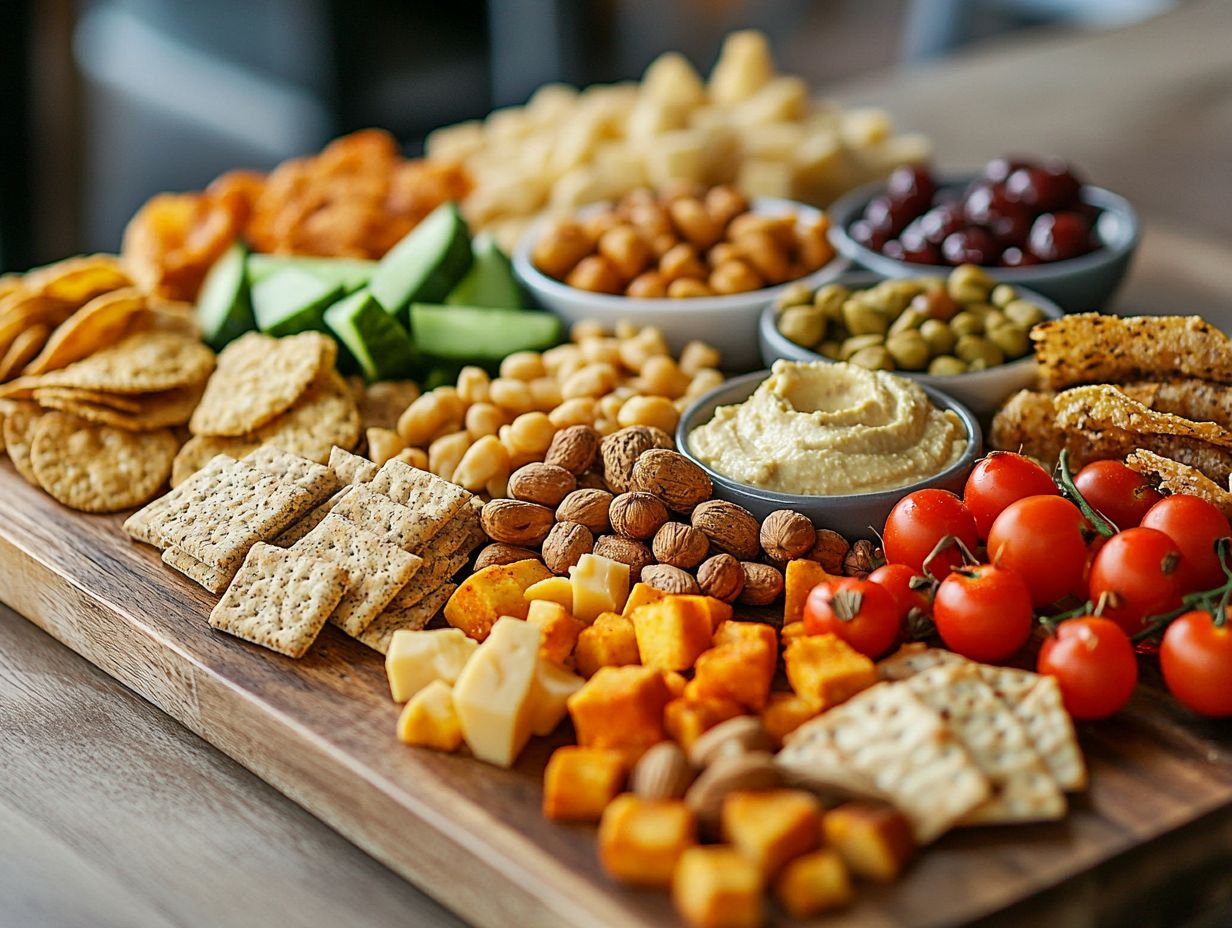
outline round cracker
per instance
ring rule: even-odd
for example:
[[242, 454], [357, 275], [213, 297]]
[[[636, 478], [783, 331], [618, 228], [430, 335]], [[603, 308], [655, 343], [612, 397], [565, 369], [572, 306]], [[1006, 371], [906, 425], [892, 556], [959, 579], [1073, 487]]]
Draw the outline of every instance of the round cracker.
[[31, 464], [31, 446], [38, 423], [44, 413], [35, 403], [12, 401], [7, 404], [3, 424], [5, 449], [18, 472], [31, 484], [39, 485]]
[[58, 327], [36, 358], [30, 361], [23, 373], [28, 375], [39, 374], [65, 367], [119, 341], [128, 331], [135, 317], [145, 311], [147, 303], [144, 293], [135, 288], [126, 288], [106, 293], [94, 298]]
[[259, 447], [259, 442], [246, 437], [193, 436], [181, 447], [173, 462], [170, 482], [172, 487], [177, 486], [201, 469], [219, 454], [226, 454], [238, 460]]
[[330, 367], [318, 376], [301, 400], [285, 413], [256, 431], [253, 436], [261, 444], [272, 444], [286, 451], [323, 464], [328, 460], [331, 449], [336, 446], [346, 449], [353, 448], [358, 439], [360, 427], [359, 413], [352, 394], [344, 380]]
[[253, 331], [230, 343], [218, 357], [218, 365], [190, 422], [190, 430], [196, 435], [233, 436], [249, 434], [270, 422], [297, 402], [323, 370], [333, 369], [337, 348], [333, 340], [320, 332], [305, 332], [279, 340]]
[[158, 331], [141, 331], [64, 368], [37, 377], [25, 378], [12, 382], [17, 385], [75, 387], [124, 394], [159, 392], [204, 382], [213, 368], [215, 360], [213, 352], [198, 340], [174, 332]]
[[51, 496], [70, 508], [87, 512], [115, 512], [143, 504], [153, 498], [167, 481], [179, 443], [168, 428], [138, 433], [92, 423], [68, 413], [52, 412], [42, 417], [35, 431], [31, 452], [31, 464], [38, 482]]
[[45, 408], [58, 410], [70, 413], [92, 422], [130, 431], [142, 431], [182, 425], [187, 422], [201, 395], [201, 386], [193, 386], [147, 395], [134, 411], [118, 409], [103, 403], [95, 403], [58, 395], [48, 390], [36, 391], [36, 401]]

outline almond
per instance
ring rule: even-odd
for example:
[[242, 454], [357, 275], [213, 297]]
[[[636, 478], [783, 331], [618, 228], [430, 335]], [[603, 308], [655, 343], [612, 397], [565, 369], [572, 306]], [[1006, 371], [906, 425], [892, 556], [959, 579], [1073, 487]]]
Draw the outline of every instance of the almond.
[[677, 800], [682, 798], [696, 777], [696, 772], [686, 758], [684, 752], [675, 742], [665, 741], [654, 745], [639, 759], [630, 776], [630, 790], [641, 798], [649, 800]]
[[744, 574], [744, 583], [739, 598], [740, 602], [747, 605], [767, 605], [773, 602], [784, 592], [784, 576], [777, 568], [770, 565], [747, 561], [741, 562], [740, 566]]
[[564, 521], [554, 525], [542, 545], [542, 552], [544, 564], [555, 573], [561, 575], [567, 574], [569, 568], [576, 565], [583, 554], [591, 553], [594, 548], [594, 538], [590, 531], [584, 526], [576, 522]]
[[618, 430], [604, 438], [600, 447], [604, 476], [609, 487], [616, 492], [625, 492], [629, 490], [634, 465], [642, 453], [651, 449], [670, 449], [675, 447], [671, 437], [660, 429], [646, 426], [632, 426]]
[[740, 563], [732, 555], [724, 553], [713, 556], [702, 563], [698, 569], [697, 578], [701, 589], [704, 594], [728, 603], [734, 602], [741, 592], [745, 581], [745, 575]]
[[494, 499], [485, 504], [481, 512], [482, 527], [493, 541], [525, 547], [539, 546], [547, 536], [555, 521], [553, 511], [539, 504], [510, 499]]
[[600, 437], [598, 432], [589, 425], [580, 424], [567, 427], [558, 431], [553, 437], [545, 455], [544, 463], [561, 467], [576, 476], [590, 469], [595, 460], [599, 449]]
[[739, 560], [752, 560], [760, 554], [760, 523], [749, 511], [736, 504], [720, 500], [710, 500], [697, 506], [690, 517], [692, 525], [706, 535], [716, 549], [731, 554]]
[[691, 512], [697, 505], [709, 499], [712, 494], [712, 485], [708, 476], [701, 467], [676, 451], [653, 448], [642, 453], [634, 464], [630, 479], [630, 489], [653, 494], [665, 503], [668, 508], [681, 513]]
[[476, 559], [473, 570], [476, 572], [488, 566], [507, 564], [529, 559], [541, 560], [540, 552], [530, 549], [502, 543], [494, 543], [486, 546], [479, 554]]
[[684, 801], [694, 812], [699, 822], [713, 833], [719, 823], [722, 804], [725, 797], [732, 792], [743, 790], [772, 789], [782, 785], [782, 774], [769, 751], [752, 751], [744, 753], [723, 755], [714, 760], [698, 777], [685, 794]]
[[695, 595], [700, 594], [701, 590], [696, 579], [690, 574], [679, 568], [662, 564], [651, 564], [643, 568], [640, 575], [640, 581], [655, 589], [671, 594]]
[[520, 500], [555, 507], [570, 493], [576, 489], [576, 477], [566, 469], [557, 465], [535, 462], [520, 467], [509, 477], [508, 492], [511, 497]]
[[597, 489], [577, 489], [566, 496], [557, 508], [555, 516], [558, 521], [571, 521], [584, 525], [594, 534], [599, 534], [607, 531], [610, 525], [609, 513], [613, 495], [609, 492]]

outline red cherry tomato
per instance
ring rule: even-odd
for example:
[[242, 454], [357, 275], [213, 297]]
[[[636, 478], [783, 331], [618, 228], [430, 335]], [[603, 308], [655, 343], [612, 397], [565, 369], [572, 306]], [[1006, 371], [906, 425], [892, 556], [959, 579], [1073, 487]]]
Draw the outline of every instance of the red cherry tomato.
[[1058, 489], [1050, 474], [1038, 464], [1023, 455], [995, 450], [978, 462], [967, 479], [963, 495], [963, 503], [973, 515], [980, 538], [987, 538], [995, 519], [1009, 504], [1026, 497], [1041, 495], [1059, 495]]
[[1067, 711], [1076, 719], [1089, 720], [1104, 718], [1118, 711], [1129, 699], [1137, 683], [1138, 667], [1132, 643], [1121, 627], [1108, 619], [1094, 616], [1084, 616], [1063, 621], [1055, 633], [1042, 643], [1037, 662], [1037, 672], [1055, 677], [1059, 684]]
[[1216, 717], [1232, 716], [1232, 625], [1216, 626], [1210, 613], [1204, 609], [1184, 613], [1168, 625], [1161, 643], [1159, 655], [1162, 672], [1168, 689], [1183, 705], [1200, 714]]
[[922, 578], [915, 571], [903, 564], [886, 564], [871, 572], [867, 579], [885, 588], [891, 595], [900, 611], [900, 617], [905, 619], [912, 608], [918, 608], [926, 612], [930, 611], [931, 603], [926, 589], [913, 588], [912, 584]]
[[1034, 620], [1029, 589], [1021, 576], [1014, 572], [991, 565], [986, 564], [954, 571], [940, 585], [934, 598], [933, 615], [937, 630], [947, 647], [961, 655], [977, 661], [999, 661], [1016, 652], [1029, 638]]
[[1107, 596], [1102, 615], [1113, 620], [1131, 635], [1141, 630], [1145, 617], [1166, 612], [1178, 606], [1181, 589], [1178, 582], [1178, 570], [1183, 559], [1180, 549], [1166, 534], [1148, 527], [1138, 527], [1125, 530], [1107, 540], [1092, 562], [1089, 578], [1089, 597], [1096, 602]]
[[988, 538], [988, 555], [990, 562], [1020, 574], [1026, 582], [1035, 606], [1040, 607], [1056, 601], [1068, 594], [1084, 591], [1083, 580], [1088, 558], [1088, 542], [1093, 532], [1090, 525], [1076, 505], [1059, 496], [1030, 496], [1011, 503], [995, 520]]
[[1120, 530], [1138, 526], [1148, 510], [1164, 497], [1141, 476], [1121, 462], [1113, 460], [1091, 462], [1082, 468], [1074, 478], [1076, 488], [1093, 508], [1111, 522]]
[[1163, 499], [1150, 508], [1141, 519], [1142, 526], [1158, 530], [1166, 535], [1177, 545], [1183, 556], [1179, 582], [1184, 592], [1212, 589], [1223, 584], [1227, 578], [1219, 562], [1215, 545], [1218, 539], [1232, 536], [1232, 528], [1229, 521], [1215, 505], [1201, 498], [1186, 494], [1177, 494]]
[[854, 578], [842, 578], [821, 583], [811, 591], [806, 601], [803, 617], [806, 634], [835, 634], [856, 650], [875, 659], [886, 652], [897, 640], [902, 620], [897, 603], [886, 589], [871, 581]]
[[[974, 552], [979, 541], [974, 518], [955, 494], [939, 489], [926, 489], [911, 493], [897, 503], [887, 519], [883, 534], [884, 551], [888, 562], [904, 564], [921, 574], [926, 573], [924, 562], [944, 537], [955, 536]], [[933, 576], [944, 577], [949, 571], [963, 563], [963, 556], [957, 545], [951, 543], [933, 556], [926, 568]]]

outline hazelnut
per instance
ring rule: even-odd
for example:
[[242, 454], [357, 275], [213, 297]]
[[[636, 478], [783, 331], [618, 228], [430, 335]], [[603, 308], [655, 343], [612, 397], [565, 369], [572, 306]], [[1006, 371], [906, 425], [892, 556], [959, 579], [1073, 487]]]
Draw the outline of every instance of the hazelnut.
[[569, 568], [576, 565], [583, 554], [591, 553], [594, 547], [594, 539], [592, 534], [584, 525], [569, 521], [562, 521], [555, 524], [543, 542], [542, 551], [543, 563], [554, 573], [562, 575], [567, 574]]
[[595, 489], [610, 492], [611, 489], [600, 471], [593, 468], [577, 476], [577, 484], [579, 488], [588, 489]]
[[728, 603], [734, 602], [744, 588], [745, 574], [739, 561], [730, 554], [723, 553], [713, 556], [702, 563], [698, 569], [697, 578], [701, 589], [704, 594]]
[[608, 515], [612, 530], [622, 536], [639, 539], [648, 539], [654, 536], [658, 529], [668, 521], [668, 514], [665, 505], [656, 497], [644, 492], [632, 492], [619, 495], [612, 500]]
[[696, 777], [696, 772], [686, 758], [684, 752], [675, 742], [665, 741], [651, 746], [635, 765], [630, 776], [630, 790], [642, 799], [653, 800], [677, 800], [682, 798]]
[[861, 539], [855, 542], [845, 557], [842, 569], [843, 575], [863, 578], [886, 562], [871, 541]]
[[589, 469], [595, 461], [599, 446], [600, 437], [597, 431], [588, 425], [578, 424], [559, 430], [553, 437], [545, 455], [544, 463], [559, 466], [575, 475], [581, 474]]
[[659, 448], [653, 448], [642, 453], [633, 466], [629, 483], [632, 489], [653, 494], [674, 511], [685, 513], [691, 512], [699, 504], [709, 499], [712, 493], [712, 485], [709, 477], [702, 468], [678, 452]]
[[709, 539], [699, 530], [688, 524], [676, 522], [667, 522], [661, 526], [655, 535], [651, 545], [654, 556], [660, 563], [687, 570], [695, 568], [705, 559], [709, 552]]
[[553, 511], [539, 504], [510, 499], [498, 498], [486, 503], [481, 512], [481, 523], [486, 534], [494, 541], [526, 547], [539, 546], [547, 536], [555, 521]]
[[593, 553], [628, 565], [630, 569], [630, 582], [638, 582], [645, 567], [654, 564], [654, 558], [647, 546], [639, 541], [614, 535], [604, 535], [597, 539], [593, 548]]
[[760, 531], [760, 545], [768, 557], [776, 561], [783, 562], [802, 557], [812, 549], [817, 537], [817, 532], [809, 519], [800, 513], [787, 509], [783, 509], [771, 513], [762, 523]]
[[515, 499], [555, 507], [570, 493], [576, 488], [576, 480], [573, 474], [558, 465], [537, 462], [527, 464], [517, 469], [508, 479], [508, 494]]
[[750, 560], [757, 557], [760, 552], [759, 538], [761, 527], [756, 518], [747, 510], [736, 504], [720, 500], [710, 500], [697, 506], [691, 517], [692, 525], [705, 534], [717, 550], [729, 553], [741, 560]]
[[555, 512], [556, 519], [561, 522], [570, 521], [584, 525], [594, 534], [605, 532], [609, 527], [609, 509], [613, 498], [611, 493], [603, 490], [586, 488], [575, 490], [567, 495], [560, 503]]
[[669, 594], [676, 594], [695, 595], [701, 592], [698, 582], [692, 575], [679, 568], [662, 564], [651, 564], [641, 568], [640, 581], [656, 589]]
[[502, 543], [494, 543], [486, 546], [476, 558], [473, 570], [478, 571], [490, 566], [507, 564], [529, 559], [541, 560], [540, 552], [526, 548]]
[[805, 557], [818, 563], [827, 573], [837, 576], [843, 573], [844, 561], [851, 547], [848, 541], [839, 533], [829, 529], [819, 529], [816, 533], [816, 541]]
[[744, 575], [744, 585], [739, 597], [740, 603], [757, 606], [770, 604], [782, 594], [784, 589], [784, 576], [777, 568], [770, 565], [747, 561], [739, 563]]
[[643, 452], [653, 448], [670, 449], [675, 447], [671, 437], [660, 429], [647, 426], [633, 426], [621, 429], [604, 438], [600, 446], [604, 477], [608, 485], [613, 491], [622, 492], [629, 490], [632, 471], [637, 460]]

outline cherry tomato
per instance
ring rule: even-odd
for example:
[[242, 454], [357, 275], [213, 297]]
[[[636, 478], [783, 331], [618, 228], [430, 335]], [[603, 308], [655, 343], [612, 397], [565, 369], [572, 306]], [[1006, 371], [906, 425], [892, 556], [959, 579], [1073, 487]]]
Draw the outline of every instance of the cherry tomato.
[[1229, 521], [1215, 505], [1201, 498], [1186, 494], [1177, 494], [1160, 500], [1142, 517], [1141, 525], [1163, 532], [1177, 545], [1183, 556], [1179, 582], [1184, 592], [1212, 589], [1223, 584], [1227, 578], [1220, 565], [1215, 546], [1216, 540], [1232, 535], [1232, 528]]
[[1216, 626], [1209, 611], [1197, 610], [1183, 614], [1170, 623], [1163, 637], [1159, 653], [1161, 667], [1167, 688], [1181, 703], [1195, 712], [1214, 717], [1232, 716], [1232, 625]]
[[897, 641], [902, 619], [898, 605], [885, 588], [868, 580], [842, 578], [821, 583], [811, 591], [806, 601], [803, 619], [806, 634], [833, 633], [856, 650], [872, 658], [880, 657]]
[[[883, 534], [884, 551], [888, 562], [904, 564], [921, 574], [926, 573], [924, 562], [944, 537], [955, 536], [973, 552], [979, 542], [974, 518], [955, 494], [939, 489], [926, 489], [911, 493], [897, 503], [887, 519]], [[951, 570], [963, 563], [963, 555], [957, 545], [951, 543], [932, 557], [927, 567], [934, 576], [943, 577]]]
[[1131, 635], [1141, 630], [1145, 617], [1166, 612], [1178, 606], [1181, 589], [1178, 582], [1178, 570], [1183, 559], [1179, 547], [1164, 533], [1148, 527], [1138, 527], [1125, 530], [1107, 540], [1092, 562], [1089, 578], [1089, 596], [1092, 601], [1098, 602], [1107, 595], [1103, 615], [1113, 620]]
[[926, 589], [917, 589], [912, 587], [913, 582], [921, 578], [913, 569], [903, 564], [886, 564], [871, 572], [867, 579], [885, 588], [891, 595], [900, 611], [900, 618], [905, 619], [912, 608], [917, 608], [927, 612], [932, 608]]
[[1010, 504], [995, 520], [988, 538], [988, 555], [990, 562], [1021, 574], [1030, 590], [1033, 604], [1038, 607], [1054, 602], [1069, 594], [1084, 591], [1083, 580], [1088, 558], [1088, 542], [1093, 533], [1090, 525], [1076, 505], [1059, 495], [1028, 496]]
[[1049, 636], [1042, 644], [1038, 657], [1037, 671], [1057, 678], [1067, 712], [1076, 719], [1089, 720], [1105, 718], [1122, 708], [1129, 699], [1137, 683], [1138, 667], [1132, 643], [1122, 628], [1111, 620], [1094, 616], [1083, 616], [1061, 622], [1054, 636]]
[[1029, 638], [1034, 620], [1029, 589], [1022, 577], [1015, 572], [988, 564], [956, 570], [941, 583], [934, 598], [933, 615], [937, 630], [947, 647], [961, 655], [976, 661], [995, 661], [1004, 659], [1019, 649]]
[[967, 479], [962, 500], [974, 517], [980, 538], [987, 538], [997, 516], [1010, 504], [1026, 497], [1041, 495], [1059, 495], [1059, 490], [1047, 471], [1028, 457], [1010, 452], [994, 451], [978, 462]]
[[1140, 525], [1143, 517], [1149, 509], [1164, 497], [1141, 476], [1121, 462], [1114, 460], [1105, 460], [1091, 463], [1082, 468], [1074, 478], [1076, 488], [1092, 507], [1121, 530]]

